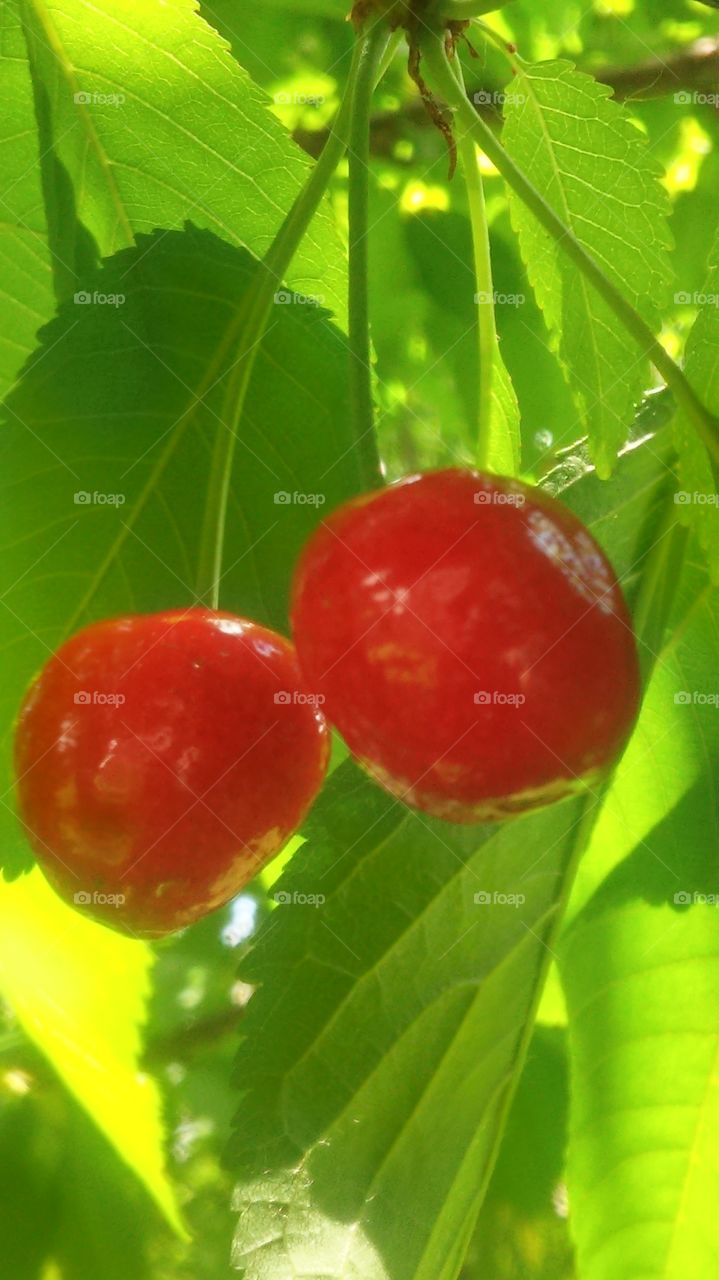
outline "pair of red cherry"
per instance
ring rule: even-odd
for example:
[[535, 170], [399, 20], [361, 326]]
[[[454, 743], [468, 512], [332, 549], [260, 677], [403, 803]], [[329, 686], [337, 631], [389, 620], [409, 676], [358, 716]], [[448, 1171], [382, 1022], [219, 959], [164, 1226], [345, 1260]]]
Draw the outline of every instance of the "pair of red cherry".
[[375, 779], [408, 804], [457, 823], [499, 819], [559, 798], [605, 772], [628, 737], [638, 706], [638, 664], [630, 619], [611, 565], [577, 518], [549, 496], [519, 483], [474, 472], [450, 470], [412, 478], [344, 505], [320, 525], [300, 559], [293, 589], [292, 621], [298, 659], [289, 641], [251, 621], [202, 609], [121, 618], [92, 625], [74, 636], [54, 654], [26, 695], [17, 726], [15, 755], [20, 814], [38, 859], [58, 892], [106, 923], [141, 936], [159, 936], [189, 923], [232, 898], [296, 831], [321, 786], [330, 750], [326, 716]]

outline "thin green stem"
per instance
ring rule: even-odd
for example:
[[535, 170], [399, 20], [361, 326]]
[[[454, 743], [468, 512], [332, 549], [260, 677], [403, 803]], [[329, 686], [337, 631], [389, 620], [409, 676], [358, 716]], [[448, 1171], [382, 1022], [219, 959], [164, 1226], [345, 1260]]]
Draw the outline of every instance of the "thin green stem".
[[[497, 349], [497, 339], [491, 254], [484, 190], [475, 143], [465, 128], [457, 136], [457, 145], [462, 164], [468, 197], [474, 256], [477, 310], [479, 370], [479, 394], [476, 463], [481, 470], [487, 470], [491, 450], [492, 402], [493, 375]], [[457, 60], [455, 72], [461, 92], [465, 92], [461, 66]]]
[[390, 34], [383, 54], [380, 59], [376, 77], [375, 86], [379, 85], [388, 69], [396, 52], [398, 47], [404, 36], [404, 31], [400, 28]]
[[488, 466], [491, 447], [492, 394], [495, 353], [497, 348], [497, 337], [495, 321], [492, 270], [483, 184], [478, 164], [476, 147], [470, 136], [465, 133], [458, 141], [458, 148], [464, 171], [468, 196], [474, 251], [477, 298], [477, 313], [479, 360], [479, 395], [476, 458], [478, 468], [484, 470]]
[[515, 64], [512, 58], [514, 47], [509, 45], [506, 39], [496, 31], [488, 24], [478, 18], [473, 21], [472, 26], [473, 30], [477, 30], [481, 31], [485, 38], [495, 45], [499, 50], [509, 61], [513, 71], [516, 70]]
[[361, 38], [359, 67], [356, 76], [349, 149], [348, 211], [349, 229], [349, 301], [350, 401], [354, 439], [361, 454], [370, 484], [377, 485], [380, 480], [379, 460], [376, 449], [372, 384], [368, 269], [369, 197], [369, 138], [371, 103], [380, 59], [387, 41], [384, 23], [378, 22]]
[[238, 431], [250, 382], [275, 296], [336, 169], [348, 147], [356, 81], [361, 62], [362, 44], [357, 41], [342, 102], [322, 152], [257, 271], [232, 324], [233, 335], [240, 351], [229, 374], [221, 412], [222, 425], [217, 429], [209, 476], [197, 576], [197, 597], [218, 608], [222, 561], [231, 477]]
[[702, 403], [682, 371], [665, 350], [650, 328], [621, 292], [606, 276], [594, 258], [585, 249], [509, 155], [490, 129], [476, 112], [459, 86], [445, 49], [443, 35], [431, 31], [422, 42], [425, 64], [437, 89], [456, 112], [461, 123], [493, 163], [504, 179], [609, 306], [634, 340], [647, 355], [671, 389], [677, 402], [694, 426], [715, 462], [719, 464], [719, 422]]

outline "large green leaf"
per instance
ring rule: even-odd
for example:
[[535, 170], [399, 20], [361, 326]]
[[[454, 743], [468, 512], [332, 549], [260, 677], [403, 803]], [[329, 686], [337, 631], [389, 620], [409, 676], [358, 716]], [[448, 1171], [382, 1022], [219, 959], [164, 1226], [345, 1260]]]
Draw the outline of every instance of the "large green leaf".
[[39, 157], [38, 137], [34, 124], [33, 94], [17, 3], [7, 0], [0, 8], [0, 175], [0, 299], [4, 319], [0, 331], [0, 398], [5, 393], [34, 346], [37, 329], [51, 317], [54, 307], [51, 274], [38, 161]]
[[183, 1231], [171, 1186], [165, 1175], [160, 1097], [155, 1082], [138, 1068], [141, 1049], [140, 1028], [145, 1019], [152, 955], [150, 948], [95, 924], [61, 901], [37, 870], [11, 885], [0, 882], [0, 990], [30, 1037], [35, 1041], [69, 1089], [147, 1189], [175, 1230]]
[[[131, 243], [135, 235], [160, 227], [179, 228], [188, 218], [231, 243], [248, 247], [262, 257], [306, 176], [309, 162], [268, 109], [266, 98], [229, 54], [227, 43], [201, 18], [192, 0], [22, 0], [34, 71], [51, 104], [55, 156], [74, 178], [77, 215], [94, 236], [104, 257]], [[331, 213], [320, 211], [296, 260], [291, 281], [304, 294], [322, 297], [343, 314], [343, 260]]]
[[577, 919], [562, 948], [562, 968], [569, 1009], [573, 1104], [570, 1134], [569, 1182], [573, 1225], [582, 1280], [710, 1280], [719, 1266], [719, 1242], [713, 1217], [719, 1189], [715, 1136], [719, 1119], [719, 943], [716, 778], [702, 780], [606, 882]]
[[719, 1243], [709, 1215], [719, 1187], [714, 1151], [719, 1102], [716, 1068], [719, 1018], [719, 877], [717, 873], [719, 722], [716, 672], [719, 665], [719, 595], [710, 582], [696, 542], [690, 544], [665, 639], [660, 647], [638, 727], [610, 791], [577, 882], [572, 908], [577, 913], [561, 947], [562, 975], [568, 1003], [572, 1075], [572, 1109], [569, 1168], [573, 1231], [578, 1245], [581, 1280], [681, 1280], [702, 1280], [716, 1273]]
[[[43, 333], [43, 344], [9, 399], [3, 437], [1, 642], [5, 675], [1, 711], [7, 761], [9, 737], [21, 691], [64, 634], [95, 617], [195, 603], [208, 586], [197, 587], [198, 563], [216, 518], [217, 492], [208, 488], [213, 444], [228, 437], [225, 400], [227, 368], [245, 353], [242, 344], [211, 371], [209, 392], [200, 398], [229, 320], [254, 273], [255, 260], [206, 232], [161, 233], [120, 254], [85, 282], [87, 298], [116, 300], [66, 305]], [[284, 628], [292, 563], [317, 517], [318, 504], [334, 505], [362, 486], [346, 412], [346, 343], [321, 310], [283, 293], [260, 350], [236, 444], [220, 594], [222, 606]], [[4, 860], [12, 866], [24, 858], [23, 841], [3, 799], [0, 814]]]
[[[562, 61], [531, 66], [522, 64], [506, 92], [504, 140], [507, 149], [551, 206], [653, 328], [658, 326], [658, 310], [665, 299], [669, 272], [667, 250], [671, 243], [665, 223], [668, 201], [657, 180], [659, 171], [626, 111], [608, 98], [609, 89]], [[646, 356], [627, 335], [608, 307], [513, 192], [509, 194], [510, 209], [535, 293], [566, 369], [582, 429], [589, 433], [594, 457], [601, 474], [608, 474], [631, 425], [635, 408], [649, 379]]]
[[[457, 1249], [474, 1222], [535, 994], [559, 891], [583, 809], [581, 800], [503, 827], [455, 829], [410, 813], [347, 764], [333, 776], [308, 827], [306, 843], [276, 890], [282, 902], [244, 970], [244, 980], [263, 984], [247, 1015], [236, 1075], [244, 1096], [233, 1150], [243, 1177], [236, 1199], [241, 1212], [234, 1261], [250, 1280], [298, 1274], [429, 1280], [455, 1276], [461, 1257]], [[327, 900], [307, 906], [314, 894]]]
[[[455, 828], [410, 812], [381, 793], [349, 763], [333, 775], [310, 820], [303, 845], [275, 890], [281, 901], [244, 967], [244, 978], [259, 987], [246, 1017], [236, 1079], [243, 1094], [233, 1152], [241, 1176], [236, 1199], [240, 1214], [234, 1262], [249, 1280], [273, 1280], [296, 1274], [399, 1280], [453, 1280], [489, 1175], [504, 1112], [528, 1034], [568, 871], [599, 798], [572, 801], [499, 827]], [[667, 475], [660, 441], [626, 456], [610, 486], [587, 476], [568, 494], [606, 538], [632, 597], [637, 577], [635, 562], [655, 537]], [[521, 895], [522, 901], [495, 899], [494, 895]]]

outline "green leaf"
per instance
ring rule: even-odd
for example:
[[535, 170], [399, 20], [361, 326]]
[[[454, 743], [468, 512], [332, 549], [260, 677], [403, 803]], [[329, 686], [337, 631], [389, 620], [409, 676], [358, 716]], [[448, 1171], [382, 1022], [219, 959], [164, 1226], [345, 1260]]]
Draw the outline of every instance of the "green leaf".
[[10, 885], [0, 882], [0, 989], [28, 1035], [44, 1053], [66, 1085], [142, 1183], [176, 1232], [185, 1234], [172, 1190], [164, 1170], [163, 1139], [160, 1096], [155, 1083], [138, 1068], [141, 1046], [140, 1027], [144, 1020], [152, 959], [151, 949], [91, 922], [59, 899], [38, 871]]
[[[87, 298], [101, 301], [65, 305], [43, 333], [43, 344], [11, 395], [3, 435], [1, 544], [4, 548], [0, 616], [4, 673], [2, 715], [7, 773], [11, 730], [21, 691], [64, 635], [97, 617], [198, 603], [196, 580], [205, 537], [206, 498], [212, 447], [217, 433], [227, 431], [222, 415], [227, 370], [243, 352], [218, 357], [219, 345], [257, 267], [253, 259], [206, 232], [191, 229], [141, 238], [137, 248], [122, 252], [84, 282]], [[236, 446], [220, 594], [223, 607], [285, 629], [289, 583], [294, 561], [324, 505], [335, 505], [362, 487], [346, 411], [346, 342], [320, 309], [283, 292], [259, 353]], [[0, 814], [2, 850], [6, 865], [16, 868], [28, 859], [24, 841], [4, 802]], [[200, 398], [210, 370], [211, 390]]]
[[656, 653], [656, 663], [644, 697], [640, 719], [616, 774], [578, 876], [570, 907], [570, 915], [579, 911], [615, 867], [645, 841], [652, 845], [652, 829], [676, 809], [698, 785], [713, 786], [707, 770], [719, 756], [719, 718], [712, 704], [701, 700], [715, 692], [715, 672], [719, 666], [719, 604], [696, 545], [690, 545], [672, 623]]
[[719, 1115], [719, 919], [719, 879], [716, 868], [717, 817], [713, 801], [717, 780], [714, 775], [710, 792], [704, 779], [609, 878], [576, 921], [562, 947], [562, 969], [569, 1010], [573, 1098], [568, 1176], [573, 1228], [582, 1280], [637, 1280], [656, 1276], [666, 1280], [703, 1280], [716, 1274], [719, 1255], [713, 1212], [719, 1192], [715, 1142]]
[[[85, 1113], [76, 1107], [69, 1107], [65, 1140], [56, 1172], [55, 1198], [59, 1209], [56, 1239], [46, 1241], [64, 1280], [89, 1280], [100, 1275], [105, 1280], [151, 1280], [152, 1272], [148, 1256], [149, 1236], [155, 1225], [155, 1215], [146, 1211], [141, 1189]], [[42, 1125], [41, 1136], [47, 1139], [47, 1125]], [[162, 1237], [167, 1251], [166, 1234], [163, 1230]]]
[[564, 1171], [568, 1106], [568, 1068], [565, 1032], [556, 1027], [539, 1026], [534, 1030], [525, 1065], [507, 1121], [499, 1156], [487, 1198], [520, 1206], [527, 1214], [545, 1212], [551, 1208], [553, 1195]]
[[[655, 330], [670, 274], [667, 253], [671, 243], [665, 221], [669, 201], [657, 180], [659, 172], [625, 110], [609, 99], [609, 89], [562, 61], [531, 66], [522, 63], [506, 94], [503, 141], [508, 151], [559, 216]], [[589, 434], [593, 455], [600, 474], [609, 475], [650, 375], [645, 355], [619, 326], [615, 316], [513, 193], [509, 193], [510, 209], [532, 285], [563, 362], [583, 430]]]
[[[631, 605], [637, 605], [636, 594], [646, 568], [645, 557], [650, 551], [654, 560], [653, 587], [645, 584], [641, 619], [640, 655], [647, 677], [640, 717], [613, 778], [577, 876], [568, 909], [569, 920], [579, 912], [609, 873], [650, 835], [651, 830], [685, 797], [705, 768], [706, 759], [719, 749], [719, 720], [704, 719], [702, 739], [691, 732], [684, 702], [674, 700], [677, 692], [703, 688], [702, 670], [709, 654], [716, 661], [715, 619], [707, 605], [712, 593], [704, 565], [697, 563], [696, 546], [686, 551], [679, 509], [673, 502], [675, 479], [671, 430], [665, 429], [633, 453], [642, 469], [620, 470], [612, 483], [615, 490], [622, 477], [631, 481], [624, 494], [625, 502], [642, 502], [643, 510], [630, 525], [608, 519], [595, 526], [615, 563], [629, 565], [621, 580]], [[597, 513], [592, 504], [582, 503], [577, 512], [587, 522], [595, 522]], [[593, 490], [577, 485], [575, 492], [584, 499]], [[650, 611], [658, 612], [658, 624], [647, 625]], [[661, 394], [647, 410], [656, 414]], [[672, 612], [672, 627], [667, 626], [666, 608]]]
[[[502, 827], [454, 828], [412, 813], [376, 789], [351, 763], [334, 773], [309, 823], [306, 843], [276, 890], [281, 902], [244, 968], [243, 978], [262, 987], [249, 1006], [236, 1074], [244, 1094], [233, 1152], [242, 1177], [236, 1203], [241, 1212], [233, 1262], [251, 1280], [300, 1273], [442, 1280], [457, 1274], [459, 1245], [473, 1225], [533, 1002], [557, 899], [584, 802], [575, 801]], [[523, 897], [524, 901], [484, 904], [485, 893]], [[416, 1174], [431, 1152], [431, 1178]], [[309, 906], [312, 894], [326, 900]]]
[[506, 475], [515, 475], [520, 468], [521, 452], [521, 437], [518, 400], [511, 379], [504, 362], [499, 346], [496, 344], [492, 366], [492, 387], [491, 392], [492, 408], [490, 422], [490, 447], [488, 455], [488, 467], [493, 472]]
[[[719, 499], [716, 480], [707, 450], [683, 413], [679, 411], [675, 426], [676, 443], [679, 454], [679, 491], [676, 496], [679, 514], [696, 529], [715, 581], [719, 578]], [[687, 376], [706, 407], [719, 417], [719, 361], [716, 356], [719, 345], [719, 237], [714, 245], [708, 278], [701, 296], [702, 302], [687, 343], [685, 369]]]
[[[582, 1280], [701, 1279], [715, 1274], [719, 1247], [710, 1212], [719, 1191], [715, 1153], [719, 1098], [717, 1070], [719, 1011], [719, 878], [716, 867], [719, 722], [716, 672], [719, 666], [719, 597], [694, 540], [688, 546], [673, 609], [644, 700], [640, 721], [609, 792], [578, 878], [570, 909], [576, 914], [559, 951], [568, 1007], [572, 1074], [569, 1172], [571, 1215]], [[679, 512], [668, 497], [674, 524], [663, 537], [677, 533]]]
[[[89, 1116], [54, 1078], [51, 1070], [33, 1054], [33, 1070], [25, 1082], [28, 1093], [5, 1091], [0, 1100], [0, 1249], [6, 1275], [14, 1280], [47, 1280], [61, 1276], [63, 1280], [128, 1280], [150, 1280], [147, 1252], [148, 1236], [159, 1233], [167, 1251], [167, 1232], [141, 1183]], [[178, 1252], [184, 1245], [172, 1243]]]
[[[408, 324], [421, 320], [431, 351], [421, 375], [411, 374], [410, 392], [423, 386], [435, 371], [444, 376], [446, 382], [439, 395], [441, 434], [426, 424], [425, 431], [438, 445], [433, 463], [476, 463], [477, 427], [479, 411], [479, 376], [476, 290], [471, 231], [467, 218], [459, 213], [427, 209], [415, 214], [406, 211], [399, 227], [378, 214], [373, 232], [373, 254], [377, 251], [372, 291], [382, 302], [372, 330], [379, 333], [378, 347], [392, 341], [401, 348], [392, 352], [394, 378], [400, 373], [413, 338]], [[491, 457], [492, 469], [502, 474], [516, 474], [520, 455], [519, 410], [512, 383], [503, 361], [499, 344], [494, 346], [491, 439], [493, 450]], [[422, 291], [407, 297], [412, 281], [402, 278], [402, 257], [407, 253], [422, 285]], [[456, 440], [452, 422], [455, 396], [460, 402], [463, 417]]]
[[[226, 42], [200, 17], [194, 0], [63, 0], [48, 6], [45, 0], [23, 0], [35, 70], [51, 104], [55, 154], [75, 180], [77, 215], [94, 236], [103, 257], [131, 244], [136, 235], [159, 227], [180, 228], [186, 219], [263, 257], [308, 172], [309, 162], [268, 109], [267, 99], [231, 57]], [[343, 259], [332, 215], [326, 210], [319, 213], [295, 261], [291, 282], [305, 295], [319, 295], [343, 316]]]
[[4, 395], [35, 345], [34, 339], [38, 328], [50, 318], [54, 309], [51, 274], [38, 161], [38, 139], [34, 124], [33, 93], [18, 8], [14, 0], [7, 0], [0, 8], [0, 99], [3, 105], [0, 121], [0, 296], [3, 310], [3, 323], [0, 332], [0, 398]]

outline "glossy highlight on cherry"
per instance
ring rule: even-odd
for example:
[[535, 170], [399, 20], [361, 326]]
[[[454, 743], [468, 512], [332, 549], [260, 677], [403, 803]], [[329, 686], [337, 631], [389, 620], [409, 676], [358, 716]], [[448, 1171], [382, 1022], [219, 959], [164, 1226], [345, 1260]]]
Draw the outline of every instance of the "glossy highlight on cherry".
[[324, 697], [323, 711], [374, 778], [409, 805], [454, 822], [498, 821], [595, 785], [618, 757], [631, 731], [639, 707], [639, 665], [631, 619], [616, 576], [603, 551], [576, 516], [548, 494], [516, 481], [470, 470], [450, 469], [413, 477], [345, 504], [323, 521], [304, 550], [294, 578], [292, 614], [294, 638], [306, 680]]

